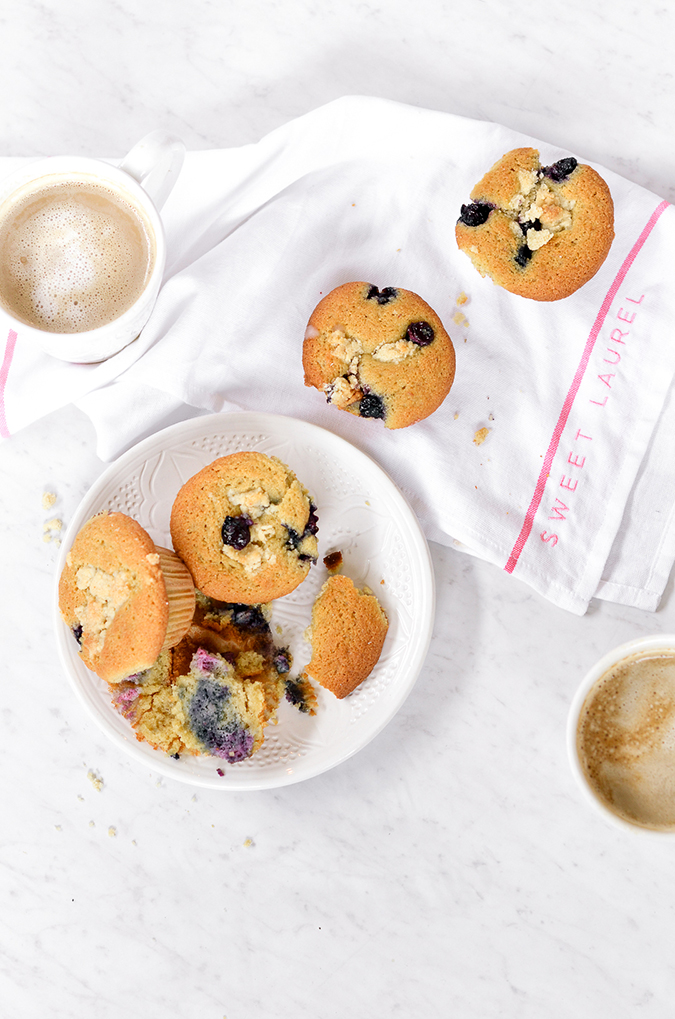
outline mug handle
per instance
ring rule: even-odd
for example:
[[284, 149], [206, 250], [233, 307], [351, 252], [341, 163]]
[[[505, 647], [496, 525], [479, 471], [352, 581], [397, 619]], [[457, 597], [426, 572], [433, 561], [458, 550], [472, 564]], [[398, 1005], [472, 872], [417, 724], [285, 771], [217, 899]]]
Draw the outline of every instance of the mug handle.
[[144, 137], [133, 147], [120, 164], [119, 168], [134, 178], [150, 196], [158, 210], [162, 208], [177, 179], [185, 158], [185, 145], [178, 137], [161, 130], [156, 130]]

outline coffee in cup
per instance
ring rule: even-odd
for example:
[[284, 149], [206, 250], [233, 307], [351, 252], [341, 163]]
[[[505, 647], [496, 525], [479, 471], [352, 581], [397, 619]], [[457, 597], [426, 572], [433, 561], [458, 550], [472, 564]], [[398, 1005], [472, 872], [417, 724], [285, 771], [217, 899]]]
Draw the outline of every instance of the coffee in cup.
[[583, 781], [597, 803], [616, 821], [658, 832], [675, 832], [675, 638], [644, 638], [620, 649], [588, 676], [570, 716], [570, 753], [579, 778]]
[[0, 316], [15, 334], [17, 344], [37, 348], [63, 361], [97, 363], [120, 351], [138, 337], [150, 317], [161, 286], [166, 260], [166, 240], [159, 211], [178, 178], [185, 154], [183, 142], [164, 131], [154, 131], [135, 145], [119, 166], [82, 156], [58, 156], [29, 162], [0, 181]]
[[79, 333], [98, 328], [118, 318], [138, 300], [150, 279], [156, 256], [153, 228], [140, 205], [134, 201], [129, 192], [89, 175], [70, 173], [45, 176], [18, 189], [0, 207], [0, 303], [7, 312], [26, 325], [53, 333]]

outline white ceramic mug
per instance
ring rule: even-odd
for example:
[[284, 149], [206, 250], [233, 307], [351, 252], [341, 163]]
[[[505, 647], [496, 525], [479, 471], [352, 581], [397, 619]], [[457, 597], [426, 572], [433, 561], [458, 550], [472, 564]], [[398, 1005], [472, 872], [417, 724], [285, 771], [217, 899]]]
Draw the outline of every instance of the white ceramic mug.
[[[657, 655], [675, 661], [675, 635], [652, 635], [633, 640], [615, 648], [602, 657], [587, 673], [576, 693], [570, 708], [567, 727], [567, 749], [571, 769], [586, 802], [607, 822], [619, 829], [658, 839], [675, 838], [675, 827], [667, 828], [653, 827], [646, 823], [631, 820], [615, 811], [594, 786], [590, 779], [579, 751], [578, 738], [579, 726], [588, 698], [607, 674], [617, 666], [624, 666], [634, 660]], [[671, 795], [667, 801], [671, 806], [675, 798], [675, 763], [666, 787]], [[656, 795], [662, 795], [663, 786], [655, 783]], [[659, 720], [654, 728], [658, 735]]]
[[[159, 211], [176, 181], [184, 159], [185, 147], [179, 139], [163, 131], [155, 131], [140, 141], [118, 166], [87, 157], [52, 157], [31, 162], [0, 181], [0, 224], [8, 222], [15, 209], [22, 209], [34, 196], [76, 181], [90, 187], [92, 194], [114, 196], [133, 215], [126, 218], [134, 221], [148, 246], [147, 264], [143, 279], [129, 306], [117, 314], [104, 309], [102, 323], [79, 332], [61, 326], [61, 331], [53, 331], [28, 322], [26, 316], [17, 312], [18, 304], [11, 304], [9, 296], [10, 277], [0, 265], [0, 304], [20, 339], [32, 342], [48, 354], [65, 361], [83, 363], [99, 362], [113, 355], [136, 339], [150, 316], [162, 282], [166, 259], [166, 240]], [[30, 238], [21, 243], [30, 246]], [[77, 262], [77, 253], [69, 257]]]

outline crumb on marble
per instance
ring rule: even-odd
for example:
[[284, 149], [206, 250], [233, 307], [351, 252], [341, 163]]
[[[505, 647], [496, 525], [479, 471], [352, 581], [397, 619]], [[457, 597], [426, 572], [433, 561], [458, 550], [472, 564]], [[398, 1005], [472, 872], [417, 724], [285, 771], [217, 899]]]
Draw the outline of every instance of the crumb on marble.
[[61, 531], [63, 524], [61, 519], [56, 517], [46, 521], [43, 525], [43, 531]]
[[92, 820], [90, 820], [89, 823], [89, 827], [95, 827], [95, 822]]
[[54, 826], [57, 831], [62, 831], [62, 825], [58, 824], [57, 824]]
[[117, 835], [117, 830], [115, 826], [109, 826], [108, 831], [108, 836], [111, 837], [116, 837]]
[[102, 788], [104, 783], [102, 777], [96, 774], [93, 770], [88, 770], [87, 777], [95, 789], [100, 792]]
[[44, 510], [48, 510], [53, 506], [57, 499], [57, 495], [50, 491], [44, 491], [42, 495], [42, 506]]
[[247, 837], [243, 843], [244, 847], [249, 847], [254, 846], [254, 842], [252, 838], [248, 837]]
[[490, 428], [484, 427], [475, 432], [473, 440], [474, 444], [478, 446], [482, 445], [485, 441], [490, 433]]

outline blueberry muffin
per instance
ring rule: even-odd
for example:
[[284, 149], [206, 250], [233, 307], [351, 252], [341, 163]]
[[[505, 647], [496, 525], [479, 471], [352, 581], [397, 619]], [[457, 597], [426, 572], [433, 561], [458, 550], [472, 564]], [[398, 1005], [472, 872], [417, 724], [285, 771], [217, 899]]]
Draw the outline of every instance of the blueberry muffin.
[[289, 679], [292, 661], [289, 649], [274, 644], [269, 623], [269, 606], [221, 603], [197, 593], [196, 608], [191, 628], [177, 646], [161, 654], [151, 668], [110, 687], [113, 704], [134, 728], [137, 738], [174, 757], [184, 754], [221, 757], [233, 762], [246, 758], [261, 747], [265, 725], [275, 721], [277, 709], [283, 696], [300, 710], [313, 713], [316, 700], [311, 685], [303, 689], [304, 697], [297, 695], [297, 684]]
[[268, 714], [263, 683], [240, 676], [236, 668], [225, 656], [197, 647], [184, 674], [172, 676], [170, 651], [135, 685], [128, 681], [113, 690], [113, 703], [130, 722], [136, 732], [137, 738], [174, 757], [184, 754], [213, 756], [235, 763], [251, 756], [262, 745]]
[[180, 489], [172, 508], [170, 526], [173, 546], [190, 571], [199, 590], [209, 597], [223, 602], [253, 604], [266, 603], [289, 593], [300, 584], [317, 558], [317, 514], [310, 496], [291, 470], [278, 459], [258, 452], [246, 451], [219, 458], [196, 474]]
[[306, 670], [310, 677], [341, 699], [350, 693], [369, 676], [380, 657], [388, 628], [388, 620], [376, 597], [365, 590], [359, 590], [347, 576], [334, 574], [327, 580], [313, 606], [311, 623], [306, 635], [312, 646], [312, 656]]
[[572, 157], [564, 158], [549, 166], [540, 166], [538, 150], [530, 148], [519, 148], [506, 153], [484, 176], [471, 193], [471, 203], [463, 206], [455, 229], [458, 247], [469, 256], [479, 273], [514, 294], [540, 301], [553, 301], [569, 296], [593, 277], [606, 259], [614, 237], [614, 216], [613, 203], [608, 186], [595, 170]]
[[400, 288], [386, 287], [381, 290], [368, 282], [352, 282], [340, 286], [323, 298], [311, 315], [304, 337], [303, 362], [305, 385], [320, 390], [332, 405], [361, 417], [382, 419], [388, 429], [402, 428], [428, 417], [441, 405], [453, 383], [455, 370], [454, 347], [438, 316], [420, 296]]
[[161, 651], [178, 643], [189, 627], [194, 613], [195, 595], [192, 579], [184, 564], [169, 550], [156, 546], [145, 530], [132, 518], [118, 512], [103, 512], [90, 519], [79, 531], [68, 554], [59, 582], [59, 607], [63, 618], [79, 644], [81, 660], [91, 670], [108, 682], [118, 682], [153, 665]]

